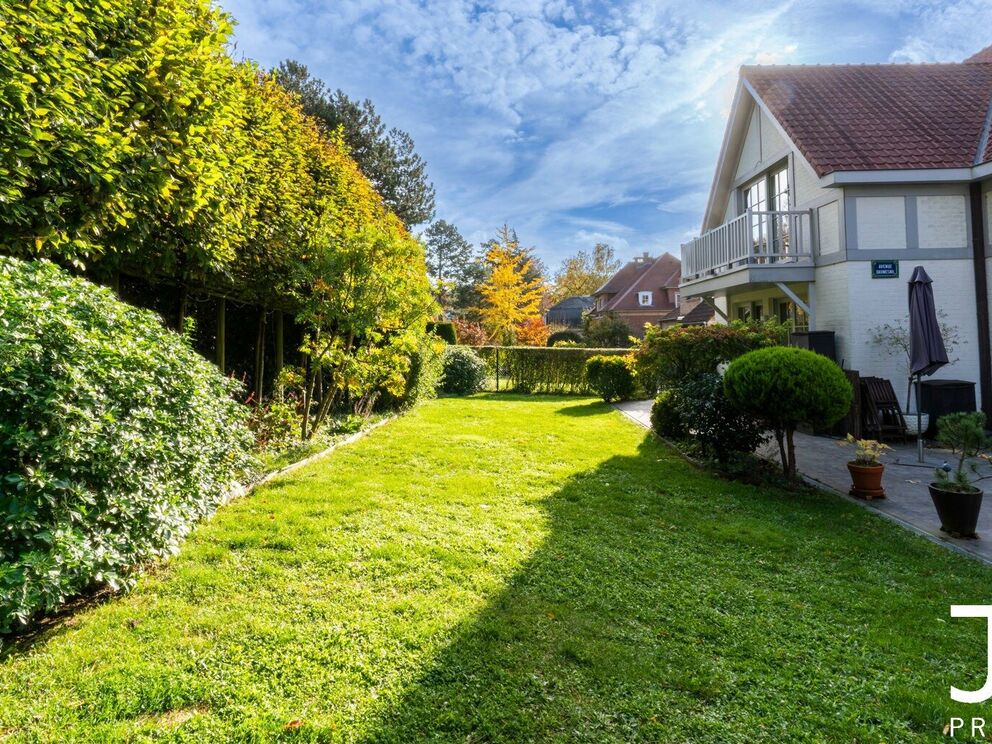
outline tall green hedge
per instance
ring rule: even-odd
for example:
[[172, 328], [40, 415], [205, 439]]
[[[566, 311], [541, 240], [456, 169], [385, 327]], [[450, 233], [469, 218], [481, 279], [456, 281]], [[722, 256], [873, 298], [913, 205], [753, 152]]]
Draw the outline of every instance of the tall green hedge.
[[95, 584], [128, 586], [141, 562], [175, 553], [195, 521], [215, 510], [231, 485], [251, 471], [251, 437], [245, 422], [247, 409], [232, 398], [239, 386], [192, 350], [186, 338], [164, 328], [158, 316], [117, 301], [110, 291], [74, 277], [47, 262], [29, 262], [0, 257], [0, 520], [0, 633], [24, 623], [38, 612], [53, 610], [73, 595]]
[[594, 356], [630, 354], [629, 349], [604, 349], [569, 347], [506, 347], [485, 346], [477, 349], [489, 366], [491, 379], [495, 382], [498, 370], [500, 381], [499, 389], [510, 389], [522, 392], [565, 393], [585, 394], [591, 392], [586, 379], [586, 361]]

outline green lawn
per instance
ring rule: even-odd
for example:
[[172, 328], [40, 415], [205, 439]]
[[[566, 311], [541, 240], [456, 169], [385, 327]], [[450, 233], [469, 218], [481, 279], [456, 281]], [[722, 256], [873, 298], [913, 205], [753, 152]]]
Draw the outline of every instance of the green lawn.
[[605, 405], [586, 399], [494, 395], [432, 402], [230, 506], [194, 533], [180, 557], [143, 579], [134, 593], [85, 610], [0, 660], [0, 736], [15, 741], [451, 741], [876, 742], [937, 741], [949, 715], [980, 715], [984, 706], [950, 706], [948, 687], [978, 688], [984, 680], [985, 628], [980, 620], [950, 620], [948, 604], [992, 602], [992, 572], [829, 495], [799, 495], [724, 482], [699, 472]]

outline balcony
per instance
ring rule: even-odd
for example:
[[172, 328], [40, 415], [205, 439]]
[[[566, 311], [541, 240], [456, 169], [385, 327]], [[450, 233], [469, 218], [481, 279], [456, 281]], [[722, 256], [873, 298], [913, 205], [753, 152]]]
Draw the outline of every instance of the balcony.
[[682, 285], [705, 284], [712, 289], [757, 282], [798, 281], [811, 281], [812, 275], [815, 235], [812, 220], [812, 210], [796, 211], [748, 211], [740, 216], [682, 245]]

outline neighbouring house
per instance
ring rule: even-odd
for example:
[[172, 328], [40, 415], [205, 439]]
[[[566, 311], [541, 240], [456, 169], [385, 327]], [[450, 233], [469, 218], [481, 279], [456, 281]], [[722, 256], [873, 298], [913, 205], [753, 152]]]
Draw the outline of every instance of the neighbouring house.
[[[646, 251], [618, 270], [615, 274], [593, 293], [594, 306], [589, 313], [593, 318], [614, 315], [625, 321], [633, 336], [643, 337], [645, 323], [666, 326], [682, 323], [686, 314], [694, 310], [699, 300], [683, 300], [679, 288], [681, 268], [679, 259], [667, 252], [655, 259]], [[712, 315], [712, 309], [707, 306], [702, 313]]]
[[572, 296], [564, 299], [550, 307], [545, 314], [545, 322], [549, 325], [556, 325], [571, 328], [577, 328], [582, 327], [583, 315], [593, 307], [594, 299], [590, 296]]
[[891, 379], [897, 388], [908, 372], [905, 360], [887, 354], [872, 340], [877, 326], [907, 322], [907, 282], [915, 265], [923, 265], [932, 278], [936, 305], [965, 342], [954, 352], [957, 362], [942, 369], [936, 377], [977, 382], [977, 399], [987, 413], [992, 403], [988, 270], [992, 259], [989, 240], [992, 215], [992, 46], [960, 63], [821, 66], [743, 66], [702, 223], [702, 234], [682, 246], [681, 296], [699, 298], [715, 309], [719, 320], [775, 318], [800, 331], [832, 332], [836, 360], [848, 368]]

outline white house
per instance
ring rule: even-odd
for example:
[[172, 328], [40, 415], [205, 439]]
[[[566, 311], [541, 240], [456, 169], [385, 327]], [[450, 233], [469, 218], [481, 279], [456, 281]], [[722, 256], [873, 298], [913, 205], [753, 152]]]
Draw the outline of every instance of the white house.
[[834, 331], [838, 358], [848, 368], [891, 379], [898, 390], [907, 368], [900, 358], [886, 355], [871, 339], [876, 326], [906, 321], [908, 279], [915, 265], [923, 265], [932, 278], [936, 304], [965, 342], [953, 354], [959, 359], [936, 376], [976, 382], [980, 406], [992, 414], [992, 364], [990, 360], [989, 273], [992, 268], [992, 137], [992, 50], [991, 46], [961, 63], [916, 65], [759, 66], [743, 67], [717, 165], [700, 236], [682, 246], [682, 296], [703, 298], [714, 307], [720, 320], [774, 316], [800, 330]]

